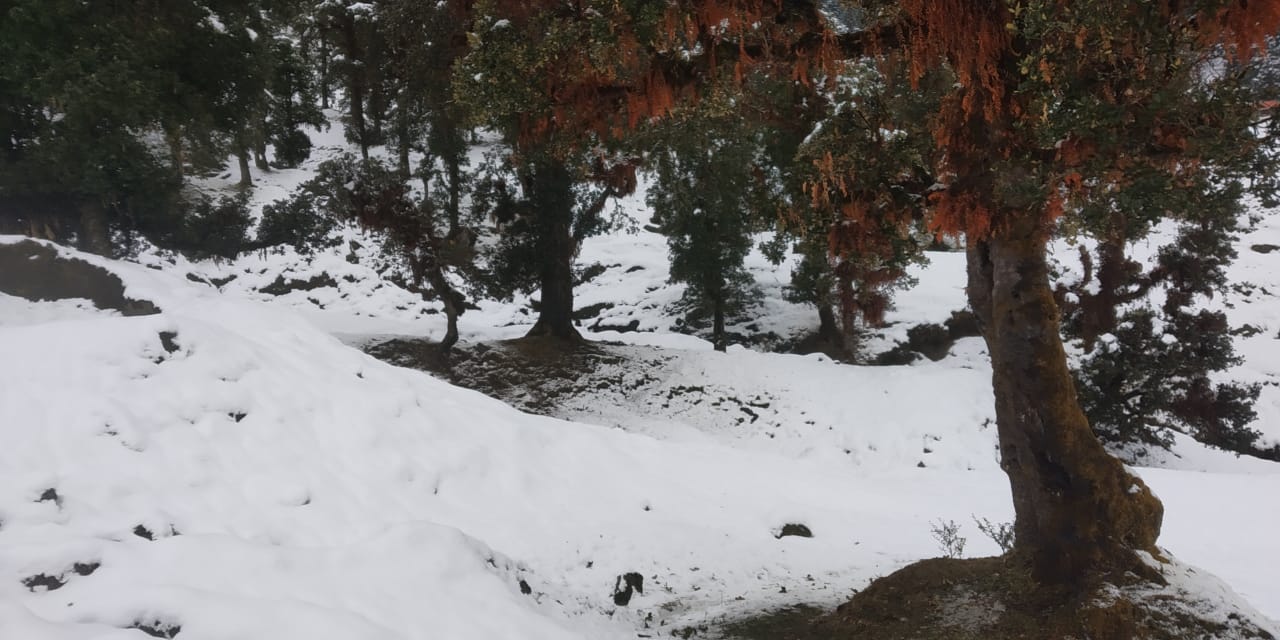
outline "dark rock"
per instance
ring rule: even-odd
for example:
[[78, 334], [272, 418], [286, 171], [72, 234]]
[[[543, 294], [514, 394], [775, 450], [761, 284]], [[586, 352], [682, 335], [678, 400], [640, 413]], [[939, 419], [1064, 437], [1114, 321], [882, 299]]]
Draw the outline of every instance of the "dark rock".
[[313, 276], [306, 280], [291, 279], [286, 281], [282, 275], [277, 277], [272, 283], [259, 289], [260, 292], [277, 296], [285, 295], [294, 291], [309, 291], [324, 287], [338, 287], [338, 282], [326, 272]]
[[62, 502], [61, 498], [54, 487], [44, 490], [36, 502], [54, 502], [56, 505], [61, 506]]
[[627, 269], [625, 273], [632, 273], [640, 271], [645, 270], [644, 266], [636, 265]]
[[604, 324], [598, 321], [589, 328], [592, 332], [612, 331], [616, 331], [620, 333], [636, 332], [639, 330], [640, 322], [638, 319], [633, 319], [625, 325], [620, 325]]
[[78, 562], [73, 565], [73, 571], [80, 576], [88, 576], [93, 573], [101, 566], [99, 562], [93, 561], [95, 562], [80, 563]]
[[585, 320], [597, 317], [604, 311], [615, 307], [614, 303], [605, 302], [585, 306], [575, 310], [572, 316], [574, 320]]
[[176, 638], [181, 631], [180, 625], [159, 620], [154, 620], [149, 622], [139, 621], [134, 622], [129, 628], [136, 629], [156, 638], [169, 639]]
[[616, 606], [626, 606], [630, 601], [634, 593], [643, 594], [643, 576], [635, 572], [629, 572], [617, 577], [615, 581], [615, 587], [613, 595], [613, 600]]
[[1280, 245], [1270, 244], [1253, 244], [1250, 248], [1257, 253], [1268, 254], [1280, 248]]
[[783, 526], [779, 532], [774, 537], [778, 539], [791, 536], [797, 537], [812, 538], [813, 534], [809, 527], [803, 524], [789, 523]]
[[531, 594], [532, 592], [531, 586], [523, 579], [519, 579], [518, 584], [519, 588], [522, 594], [527, 595]]
[[161, 310], [149, 301], [132, 299], [125, 295], [123, 281], [113, 273], [82, 260], [63, 257], [52, 247], [30, 240], [12, 244], [0, 244], [0, 292], [34, 301], [47, 301], [74, 298], [87, 298], [99, 309], [119, 311], [124, 316], [155, 315]]
[[65, 582], [58, 576], [53, 576], [42, 573], [24, 578], [21, 582], [30, 591], [35, 592], [39, 588], [43, 588], [48, 591], [52, 591], [64, 586]]
[[594, 263], [585, 267], [575, 274], [574, 282], [574, 286], [578, 286], [591, 281], [603, 274], [607, 270], [606, 266], [600, 263]]
[[154, 534], [146, 527], [140, 524], [136, 526], [132, 531], [134, 535], [150, 541], [154, 541]]
[[180, 346], [176, 341], [178, 334], [174, 332], [165, 331], [158, 334], [162, 346], [166, 352], [170, 354], [175, 353], [180, 350]]

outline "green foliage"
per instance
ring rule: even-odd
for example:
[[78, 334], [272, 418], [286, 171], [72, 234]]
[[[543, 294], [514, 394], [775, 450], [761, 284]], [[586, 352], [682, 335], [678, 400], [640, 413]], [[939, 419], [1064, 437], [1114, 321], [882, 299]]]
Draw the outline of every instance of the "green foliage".
[[211, 258], [233, 259], [251, 247], [248, 233], [253, 221], [249, 211], [249, 200], [246, 194], [223, 196], [216, 199], [200, 193], [188, 205], [188, 210], [175, 236], [167, 240], [161, 239], [161, 245], [180, 250], [195, 258]]
[[1259, 386], [1211, 382], [1208, 375], [1240, 362], [1234, 355], [1224, 315], [1212, 312], [1180, 313], [1163, 326], [1158, 316], [1148, 308], [1125, 313], [1115, 333], [1085, 359], [1077, 374], [1079, 398], [1099, 437], [1113, 443], [1135, 443], [1165, 447], [1173, 444], [1169, 429], [1185, 432], [1204, 442], [1238, 452], [1248, 452], [1260, 434], [1246, 426], [1257, 416], [1251, 407], [1259, 392]]
[[[1219, 375], [1242, 361], [1235, 353], [1227, 317], [1223, 313], [1196, 309], [1200, 300], [1211, 297], [1227, 284], [1225, 268], [1236, 255], [1231, 243], [1238, 231], [1236, 201], [1229, 189], [1217, 199], [1202, 200], [1220, 205], [1183, 213], [1194, 219], [1184, 223], [1175, 241], [1159, 249], [1156, 267], [1148, 273], [1130, 272], [1118, 287], [1145, 292], [1149, 289], [1163, 293], [1164, 301], [1158, 309], [1143, 300], [1121, 312], [1113, 331], [1083, 358], [1075, 373], [1081, 404], [1099, 437], [1111, 442], [1167, 447], [1172, 444], [1170, 430], [1185, 432], [1201, 442], [1240, 453], [1259, 453], [1256, 443], [1261, 434], [1247, 426], [1257, 417], [1253, 407], [1261, 387], [1213, 380]], [[1081, 309], [1067, 303], [1064, 333], [1075, 338]]]
[[667, 123], [659, 134], [659, 147], [648, 156], [654, 179], [647, 196], [659, 229], [668, 239], [671, 281], [687, 284], [683, 301], [693, 309], [715, 316], [713, 340], [719, 348], [725, 347], [724, 316], [741, 308], [748, 300], [752, 279], [743, 264], [753, 245], [752, 234], [780, 209], [781, 186], [769, 175], [778, 173], [764, 153], [768, 131], [732, 115], [707, 115], [704, 111]]

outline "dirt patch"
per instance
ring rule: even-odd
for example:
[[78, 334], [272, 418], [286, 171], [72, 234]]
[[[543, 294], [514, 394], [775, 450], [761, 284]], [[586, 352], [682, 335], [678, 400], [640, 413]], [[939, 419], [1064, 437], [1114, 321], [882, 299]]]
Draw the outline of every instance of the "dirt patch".
[[1141, 583], [1114, 587], [1113, 582], [1136, 580], [1132, 575], [1109, 581], [1100, 579], [1094, 586], [1077, 590], [1046, 588], [1033, 582], [1023, 565], [1005, 558], [957, 559], [940, 558], [918, 562], [876, 581], [829, 614], [808, 607], [778, 611], [725, 625], [723, 637], [735, 640], [982, 640], [1097, 638], [1114, 639], [1177, 640], [1187, 638], [1246, 638], [1273, 639], [1270, 634], [1238, 616], [1228, 618], [1230, 623], [1217, 622], [1195, 612], [1203, 604], [1181, 599], [1173, 594], [1145, 595]]
[[82, 260], [62, 257], [53, 247], [32, 241], [24, 241], [13, 244], [0, 244], [0, 292], [34, 301], [48, 301], [73, 298], [88, 299], [99, 309], [119, 311], [124, 316], [152, 315], [161, 312], [152, 302], [126, 297], [123, 281], [116, 275]]
[[394, 339], [364, 346], [368, 353], [389, 363], [430, 372], [455, 385], [485, 393], [527, 412], [542, 415], [554, 415], [573, 399], [589, 396], [596, 399], [603, 394], [625, 395], [656, 383], [658, 379], [647, 374], [648, 367], [661, 366], [663, 359], [657, 356], [637, 362], [634, 354], [626, 353], [614, 345], [589, 341], [569, 342], [555, 338], [537, 337], [489, 343], [458, 345], [447, 356], [439, 350], [437, 343], [425, 340]]

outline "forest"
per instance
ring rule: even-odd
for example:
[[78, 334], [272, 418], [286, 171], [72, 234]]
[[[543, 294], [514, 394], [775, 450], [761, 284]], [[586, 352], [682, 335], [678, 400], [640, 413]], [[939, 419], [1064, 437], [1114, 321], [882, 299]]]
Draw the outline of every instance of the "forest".
[[124, 2], [0, 0], [0, 354], [0, 434], [14, 445], [0, 460], [0, 637], [31, 638], [863, 638], [1275, 638], [1280, 592], [1263, 570], [1276, 559], [1274, 491], [1280, 487], [1280, 182], [1280, 3], [1251, 1], [879, 0], [179, 0]]

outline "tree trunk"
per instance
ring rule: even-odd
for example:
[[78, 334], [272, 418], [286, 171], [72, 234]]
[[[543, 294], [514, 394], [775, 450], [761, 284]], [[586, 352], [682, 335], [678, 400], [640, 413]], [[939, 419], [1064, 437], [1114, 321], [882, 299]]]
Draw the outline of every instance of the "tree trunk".
[[721, 352], [727, 352], [727, 340], [725, 330], [725, 306], [722, 294], [713, 297], [713, 341], [714, 349]]
[[858, 338], [856, 293], [854, 292], [852, 267], [847, 263], [842, 263], [836, 267], [834, 274], [836, 282], [840, 322], [840, 347], [844, 352], [856, 355], [859, 351]]
[[345, 69], [348, 76], [347, 81], [350, 125], [354, 128], [355, 137], [360, 147], [362, 159], [367, 162], [369, 158], [369, 142], [364, 110], [367, 88], [367, 78], [366, 61], [359, 40], [354, 17], [348, 14], [342, 16], [340, 25], [347, 62]]
[[[404, 107], [402, 105], [397, 111], [397, 118], [396, 123], [398, 143], [398, 173], [401, 180], [407, 181], [411, 178], [410, 155], [410, 149], [411, 143], [409, 130], [410, 129]], [[429, 197], [429, 191], [426, 195]]]
[[461, 204], [463, 181], [461, 166], [461, 157], [451, 154], [443, 158], [447, 174], [448, 183], [447, 187], [448, 193], [447, 215], [448, 219], [448, 232], [450, 237], [456, 236], [460, 230]]
[[830, 304], [818, 304], [818, 310], [820, 325], [818, 331], [818, 335], [819, 341], [835, 346], [842, 346], [842, 336], [838, 325], [836, 319], [835, 313]]
[[265, 138], [259, 138], [255, 144], [253, 152], [255, 165], [259, 171], [265, 172], [269, 170], [269, 166], [266, 154], [266, 145]]
[[327, 41], [322, 36], [320, 39], [320, 60], [319, 83], [319, 90], [321, 101], [321, 110], [328, 110], [331, 106], [330, 101], [331, 81], [330, 70], [331, 64], [330, 60], [331, 56], [331, 52]]
[[992, 362], [1001, 463], [1010, 480], [1015, 513], [1016, 553], [1029, 562], [1035, 579], [1048, 584], [1080, 584], [1096, 573], [1132, 571], [1149, 575], [1133, 551], [1157, 552], [1155, 544], [1161, 525], [1163, 506], [1141, 480], [1129, 474], [1118, 460], [1108, 454], [1093, 434], [1077, 400], [1059, 332], [1059, 317], [1049, 284], [1045, 234], [1037, 228], [1033, 216], [1019, 216], [1030, 221], [985, 241], [971, 241], [968, 251], [968, 296], [981, 325]]
[[251, 175], [249, 153], [247, 150], [241, 150], [237, 153], [240, 175], [240, 179], [238, 184], [239, 188], [244, 189], [251, 188], [253, 183]]
[[112, 257], [112, 248], [110, 238], [109, 225], [104, 207], [99, 202], [85, 202], [79, 205], [79, 248], [84, 251], [106, 257]]
[[538, 319], [527, 335], [532, 336], [548, 336], [566, 339], [581, 339], [580, 334], [573, 324], [573, 280], [572, 267], [574, 252], [573, 241], [567, 224], [556, 225], [552, 233], [552, 250], [545, 253], [541, 267], [541, 300]]
[[541, 301], [538, 319], [527, 336], [549, 336], [566, 339], [581, 339], [580, 335], [573, 323], [573, 263], [577, 249], [572, 227], [575, 214], [575, 202], [572, 177], [567, 168], [557, 161], [545, 160], [536, 164], [528, 181], [531, 191], [531, 201], [536, 212], [537, 245], [541, 260], [540, 269]]
[[442, 268], [436, 263], [424, 269], [424, 275], [441, 300], [446, 314], [447, 322], [446, 333], [439, 345], [440, 350], [445, 353], [449, 353], [459, 338], [458, 319], [461, 314], [463, 301], [461, 296], [449, 283]]
[[185, 171], [184, 167], [185, 163], [185, 152], [180, 128], [166, 129], [165, 138], [170, 150], [171, 165], [175, 175], [180, 180], [184, 177]]

